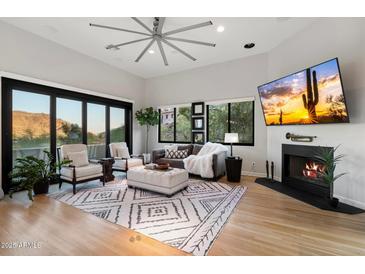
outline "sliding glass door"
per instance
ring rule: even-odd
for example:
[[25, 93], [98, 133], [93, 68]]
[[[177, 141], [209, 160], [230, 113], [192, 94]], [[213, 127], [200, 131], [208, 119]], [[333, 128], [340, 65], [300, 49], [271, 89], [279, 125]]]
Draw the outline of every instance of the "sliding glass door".
[[45, 157], [43, 150], [50, 150], [50, 96], [41, 94], [16, 90], [12, 90], [12, 96], [13, 100], [12, 105], [12, 149], [13, 167], [16, 159], [17, 158], [28, 156], [33, 156], [42, 159]]
[[75, 144], [82, 143], [88, 145], [88, 151], [90, 159], [98, 159], [108, 156], [108, 145], [112, 142], [126, 142], [132, 154], [132, 103], [115, 100], [26, 82], [1, 77], [2, 95], [2, 172], [3, 187], [6, 193], [9, 189], [9, 180], [8, 175], [14, 166], [15, 159], [30, 155], [44, 160], [44, 150], [49, 150], [56, 160], [57, 147], [66, 144]]
[[87, 135], [88, 153], [90, 159], [98, 159], [106, 157], [106, 113], [106, 109], [105, 105], [101, 105], [92, 103], [87, 103]]

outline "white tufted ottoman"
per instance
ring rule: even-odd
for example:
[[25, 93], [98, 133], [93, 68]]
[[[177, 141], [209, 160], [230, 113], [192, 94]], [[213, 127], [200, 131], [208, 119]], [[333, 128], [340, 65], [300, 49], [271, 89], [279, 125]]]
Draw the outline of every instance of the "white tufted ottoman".
[[127, 182], [128, 186], [133, 187], [149, 190], [156, 192], [165, 194], [169, 196], [179, 191], [184, 188], [188, 185], [188, 172], [184, 169], [172, 168], [174, 169], [166, 171], [154, 170], [148, 170], [142, 166], [129, 169], [127, 172]]

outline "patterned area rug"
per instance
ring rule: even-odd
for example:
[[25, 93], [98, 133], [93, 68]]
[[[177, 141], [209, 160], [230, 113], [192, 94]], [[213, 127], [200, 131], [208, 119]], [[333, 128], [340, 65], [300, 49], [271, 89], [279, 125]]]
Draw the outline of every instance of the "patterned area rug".
[[238, 186], [232, 187], [226, 184], [190, 179], [188, 187], [170, 198], [156, 193], [127, 187], [126, 180], [118, 180], [103, 187], [80, 189], [74, 196], [71, 190], [50, 194], [51, 197], [111, 222], [134, 230], [172, 246], [195, 255], [205, 255], [211, 246], [246, 190], [246, 187]]

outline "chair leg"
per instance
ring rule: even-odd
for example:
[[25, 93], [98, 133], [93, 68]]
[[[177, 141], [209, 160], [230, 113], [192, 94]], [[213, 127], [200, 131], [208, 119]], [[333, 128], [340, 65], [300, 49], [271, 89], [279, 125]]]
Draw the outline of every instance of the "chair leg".
[[76, 194], [76, 184], [73, 184], [73, 194]]
[[59, 183], [59, 189], [61, 189], [62, 185], [62, 180], [60, 180]]

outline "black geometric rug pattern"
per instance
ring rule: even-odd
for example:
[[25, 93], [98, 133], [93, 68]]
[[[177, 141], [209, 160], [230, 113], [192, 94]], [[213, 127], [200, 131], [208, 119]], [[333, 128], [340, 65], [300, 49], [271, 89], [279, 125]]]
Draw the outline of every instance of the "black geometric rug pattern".
[[164, 195], [144, 190], [127, 187], [126, 180], [117, 179], [103, 187], [80, 189], [74, 196], [71, 190], [57, 192], [49, 195], [51, 197], [111, 222], [134, 230], [172, 246], [185, 251], [194, 255], [206, 255], [209, 249], [245, 192], [247, 187], [239, 186], [232, 186], [225, 184], [194, 179], [189, 179], [188, 187], [169, 198]]

